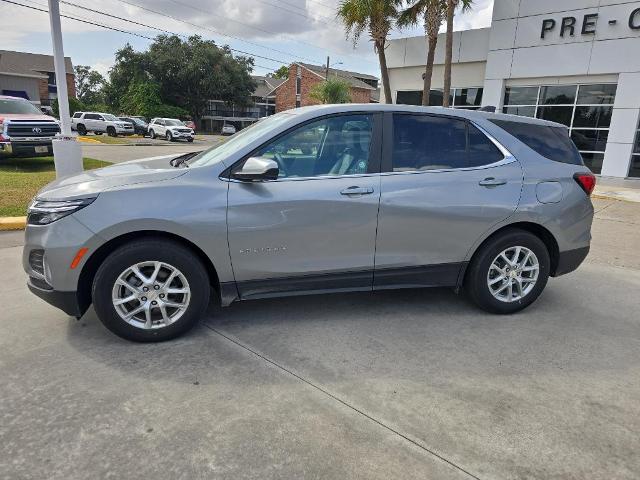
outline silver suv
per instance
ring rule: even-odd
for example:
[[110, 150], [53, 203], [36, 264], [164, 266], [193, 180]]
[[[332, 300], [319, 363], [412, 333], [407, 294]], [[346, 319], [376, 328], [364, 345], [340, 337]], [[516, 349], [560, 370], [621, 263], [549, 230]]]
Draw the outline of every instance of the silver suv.
[[23, 262], [32, 292], [73, 316], [81, 317], [92, 303], [101, 321], [116, 334], [135, 341], [156, 341], [170, 339], [188, 330], [204, 313], [211, 296], [225, 307], [235, 301], [286, 295], [426, 287], [462, 288], [480, 308], [502, 314], [517, 312], [535, 301], [551, 277], [575, 270], [588, 255], [593, 209], [589, 196], [596, 183], [562, 125], [539, 120], [490, 113], [390, 105], [333, 105], [301, 108], [271, 116], [238, 133], [216, 148], [179, 157], [162, 157], [121, 164], [56, 181], [42, 190], [30, 206]]

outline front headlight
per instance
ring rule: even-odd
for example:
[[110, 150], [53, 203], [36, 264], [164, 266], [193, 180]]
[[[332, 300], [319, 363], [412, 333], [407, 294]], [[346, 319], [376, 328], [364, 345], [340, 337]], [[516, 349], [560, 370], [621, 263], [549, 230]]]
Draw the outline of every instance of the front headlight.
[[76, 212], [89, 205], [94, 201], [96, 197], [73, 200], [51, 201], [35, 199], [29, 207], [27, 222], [30, 225], [46, 225]]

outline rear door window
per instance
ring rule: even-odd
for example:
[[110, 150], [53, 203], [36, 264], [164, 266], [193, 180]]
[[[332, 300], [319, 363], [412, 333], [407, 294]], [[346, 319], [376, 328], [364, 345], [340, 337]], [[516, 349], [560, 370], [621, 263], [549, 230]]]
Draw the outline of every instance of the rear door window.
[[559, 162], [578, 165], [582, 165], [583, 161], [579, 152], [572, 140], [570, 139], [567, 128], [503, 120], [490, 120], [495, 124], [503, 129], [545, 158]]
[[494, 144], [478, 129], [464, 120], [431, 115], [418, 115], [394, 114], [392, 165], [394, 172], [421, 171], [478, 167], [495, 163], [505, 158]]

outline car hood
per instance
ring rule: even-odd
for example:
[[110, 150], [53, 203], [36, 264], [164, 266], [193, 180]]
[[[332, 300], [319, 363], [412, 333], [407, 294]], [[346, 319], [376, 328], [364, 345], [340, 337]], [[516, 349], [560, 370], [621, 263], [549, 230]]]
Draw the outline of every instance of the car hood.
[[55, 118], [47, 115], [41, 114], [14, 114], [4, 113], [0, 112], [0, 121], [5, 120], [21, 120], [23, 121], [28, 120], [35, 121], [39, 121], [58, 122]]
[[104, 191], [135, 184], [163, 181], [176, 178], [186, 173], [187, 169], [171, 167], [169, 161], [179, 155], [168, 155], [125, 162], [94, 170], [86, 171], [79, 174], [61, 178], [54, 181], [46, 186], [38, 193], [37, 198], [49, 200], [71, 199], [92, 197]]

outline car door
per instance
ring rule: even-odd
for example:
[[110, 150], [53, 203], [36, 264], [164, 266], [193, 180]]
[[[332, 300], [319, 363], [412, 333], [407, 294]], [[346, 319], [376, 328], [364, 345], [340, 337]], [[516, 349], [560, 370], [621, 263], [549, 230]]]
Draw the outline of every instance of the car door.
[[457, 284], [459, 275], [470, 250], [491, 227], [510, 216], [515, 211], [520, 198], [523, 180], [522, 168], [518, 162], [474, 124], [463, 119], [441, 115], [407, 114], [386, 114], [385, 121], [385, 140], [378, 233], [376, 252], [375, 289], [405, 286], [452, 286]]
[[[228, 238], [235, 278], [242, 298], [258, 297], [287, 292], [307, 292], [372, 289], [377, 217], [380, 192], [381, 115], [366, 113], [323, 117], [296, 127], [259, 148], [251, 155], [275, 160], [281, 169], [277, 181], [245, 182], [230, 179], [228, 193]], [[243, 166], [241, 161], [232, 171]]]
[[96, 127], [96, 121], [97, 115], [95, 114], [88, 113], [84, 115], [84, 123], [86, 130], [91, 131], [95, 131]]

